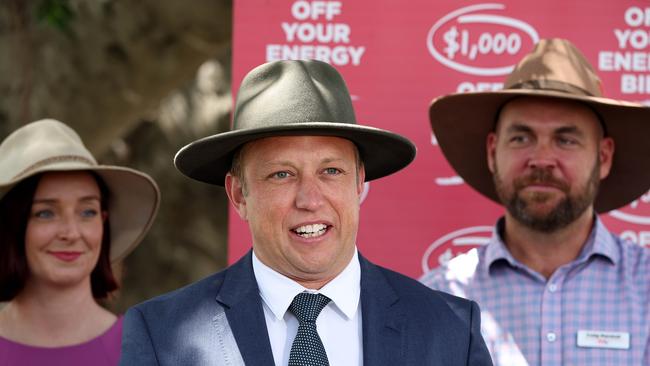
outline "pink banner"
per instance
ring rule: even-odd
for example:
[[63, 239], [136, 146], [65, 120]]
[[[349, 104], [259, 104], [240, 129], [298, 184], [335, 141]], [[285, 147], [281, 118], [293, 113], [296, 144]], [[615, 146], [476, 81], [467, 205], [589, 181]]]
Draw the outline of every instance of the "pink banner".
[[[428, 121], [428, 108], [433, 98], [449, 93], [499, 89], [513, 65], [527, 53], [540, 38], [560, 37], [569, 39], [580, 48], [602, 77], [605, 96], [650, 104], [650, 3], [643, 1], [580, 0], [571, 2], [556, 0], [542, 2], [522, 1], [479, 2], [414, 0], [403, 2], [384, 0], [362, 1], [304, 1], [284, 0], [253, 1], [237, 0], [234, 5], [233, 94], [247, 71], [262, 63], [282, 59], [320, 59], [334, 65], [347, 81], [359, 122], [393, 131], [408, 137], [417, 145], [418, 155], [411, 165], [399, 173], [367, 184], [357, 242], [361, 252], [374, 261], [415, 278], [459, 253], [487, 242], [496, 219], [503, 214], [504, 209], [468, 188], [449, 166], [436, 143]], [[601, 216], [609, 229], [646, 247], [650, 247], [650, 196], [649, 192], [627, 206]], [[251, 247], [251, 238], [246, 224], [231, 210], [229, 229], [229, 261], [235, 261]]]

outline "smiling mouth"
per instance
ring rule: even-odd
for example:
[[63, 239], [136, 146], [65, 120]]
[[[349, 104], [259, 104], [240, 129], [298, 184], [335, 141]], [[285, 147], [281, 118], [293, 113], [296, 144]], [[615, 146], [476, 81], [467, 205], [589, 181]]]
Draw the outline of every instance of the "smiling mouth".
[[312, 238], [321, 236], [325, 234], [328, 230], [330, 226], [323, 224], [312, 224], [300, 226], [291, 230], [299, 236], [305, 238]]
[[61, 260], [66, 262], [70, 262], [76, 260], [83, 253], [79, 252], [61, 251], [58, 251], [54, 252], [50, 252], [50, 254]]

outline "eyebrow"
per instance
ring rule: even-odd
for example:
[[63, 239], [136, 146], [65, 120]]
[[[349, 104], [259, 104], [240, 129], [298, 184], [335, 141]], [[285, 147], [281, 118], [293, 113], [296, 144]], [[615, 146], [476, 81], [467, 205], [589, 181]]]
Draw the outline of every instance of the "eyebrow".
[[566, 127], [561, 127], [555, 130], [555, 133], [562, 134], [573, 134], [581, 136], [583, 135], [583, 132], [575, 126], [564, 126]]
[[326, 163], [324, 164], [335, 162], [344, 162], [347, 160], [343, 158], [326, 158], [321, 161], [321, 163]]
[[[275, 161], [271, 160], [271, 161], [264, 162], [265, 165], [281, 165], [294, 166], [295, 164], [296, 163], [286, 160], [281, 160]], [[342, 161], [341, 162], [347, 161], [345, 160], [347, 159], [337, 157], [333, 157], [329, 158], [325, 158], [323, 159], [318, 163], [323, 164]]]
[[513, 124], [507, 128], [506, 132], [510, 133], [517, 132], [522, 132], [533, 133], [532, 129], [528, 126], [523, 124], [515, 123]]
[[[553, 131], [556, 134], [573, 134], [577, 135], [582, 136], [584, 135], [583, 131], [579, 129], [575, 126], [563, 126], [558, 128]], [[533, 133], [533, 129], [526, 125], [518, 123], [514, 123], [506, 129], [508, 133], [518, 132]]]
[[[34, 198], [33, 200], [33, 204], [39, 203], [48, 204], [54, 204], [58, 202], [60, 200], [53, 198]], [[99, 197], [95, 195], [91, 195], [93, 196], [85, 196], [80, 198], [79, 201], [92, 201], [96, 200], [97, 201], [101, 201]]]

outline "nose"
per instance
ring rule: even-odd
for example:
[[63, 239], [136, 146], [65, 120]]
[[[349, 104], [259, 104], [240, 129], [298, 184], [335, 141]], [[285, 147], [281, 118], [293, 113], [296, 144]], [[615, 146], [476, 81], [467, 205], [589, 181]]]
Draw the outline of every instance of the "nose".
[[536, 169], [549, 169], [553, 168], [557, 166], [557, 157], [555, 153], [551, 144], [540, 141], [534, 148], [528, 160], [527, 164], [529, 168]]
[[305, 178], [301, 178], [298, 184], [295, 203], [297, 208], [305, 210], [314, 211], [321, 207], [324, 202], [324, 196], [316, 178], [307, 177]]
[[65, 241], [72, 242], [80, 238], [81, 234], [80, 235], [79, 225], [77, 221], [73, 218], [68, 217], [61, 220], [59, 229], [58, 234], [60, 240]]

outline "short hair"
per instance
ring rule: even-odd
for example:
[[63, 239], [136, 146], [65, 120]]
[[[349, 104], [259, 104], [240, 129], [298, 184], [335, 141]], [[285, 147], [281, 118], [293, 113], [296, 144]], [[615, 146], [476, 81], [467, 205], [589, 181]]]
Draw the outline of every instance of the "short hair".
[[[246, 197], [247, 193], [247, 188], [243, 170], [242, 162], [244, 154], [244, 151], [249, 144], [250, 143], [246, 143], [241, 145], [235, 149], [231, 162], [230, 174], [237, 178], [241, 182], [242, 186], [242, 192]], [[359, 148], [356, 143], [353, 143], [356, 163], [356, 171], [357, 183], [359, 178], [359, 170], [363, 165], [363, 161], [360, 153]]]
[[[43, 174], [42, 173], [23, 180], [10, 190], [0, 201], [0, 301], [9, 301], [16, 297], [23, 289], [30, 274], [25, 251], [25, 238], [27, 225], [31, 212], [34, 195]], [[110, 261], [110, 223], [107, 216], [103, 223], [103, 234], [98, 262], [91, 273], [91, 286], [93, 297], [97, 299], [102, 299], [107, 297], [109, 293], [117, 289], [118, 285], [113, 273]], [[105, 183], [98, 174], [89, 171], [96, 181], [100, 191], [100, 206], [102, 211], [108, 211], [109, 190]]]

